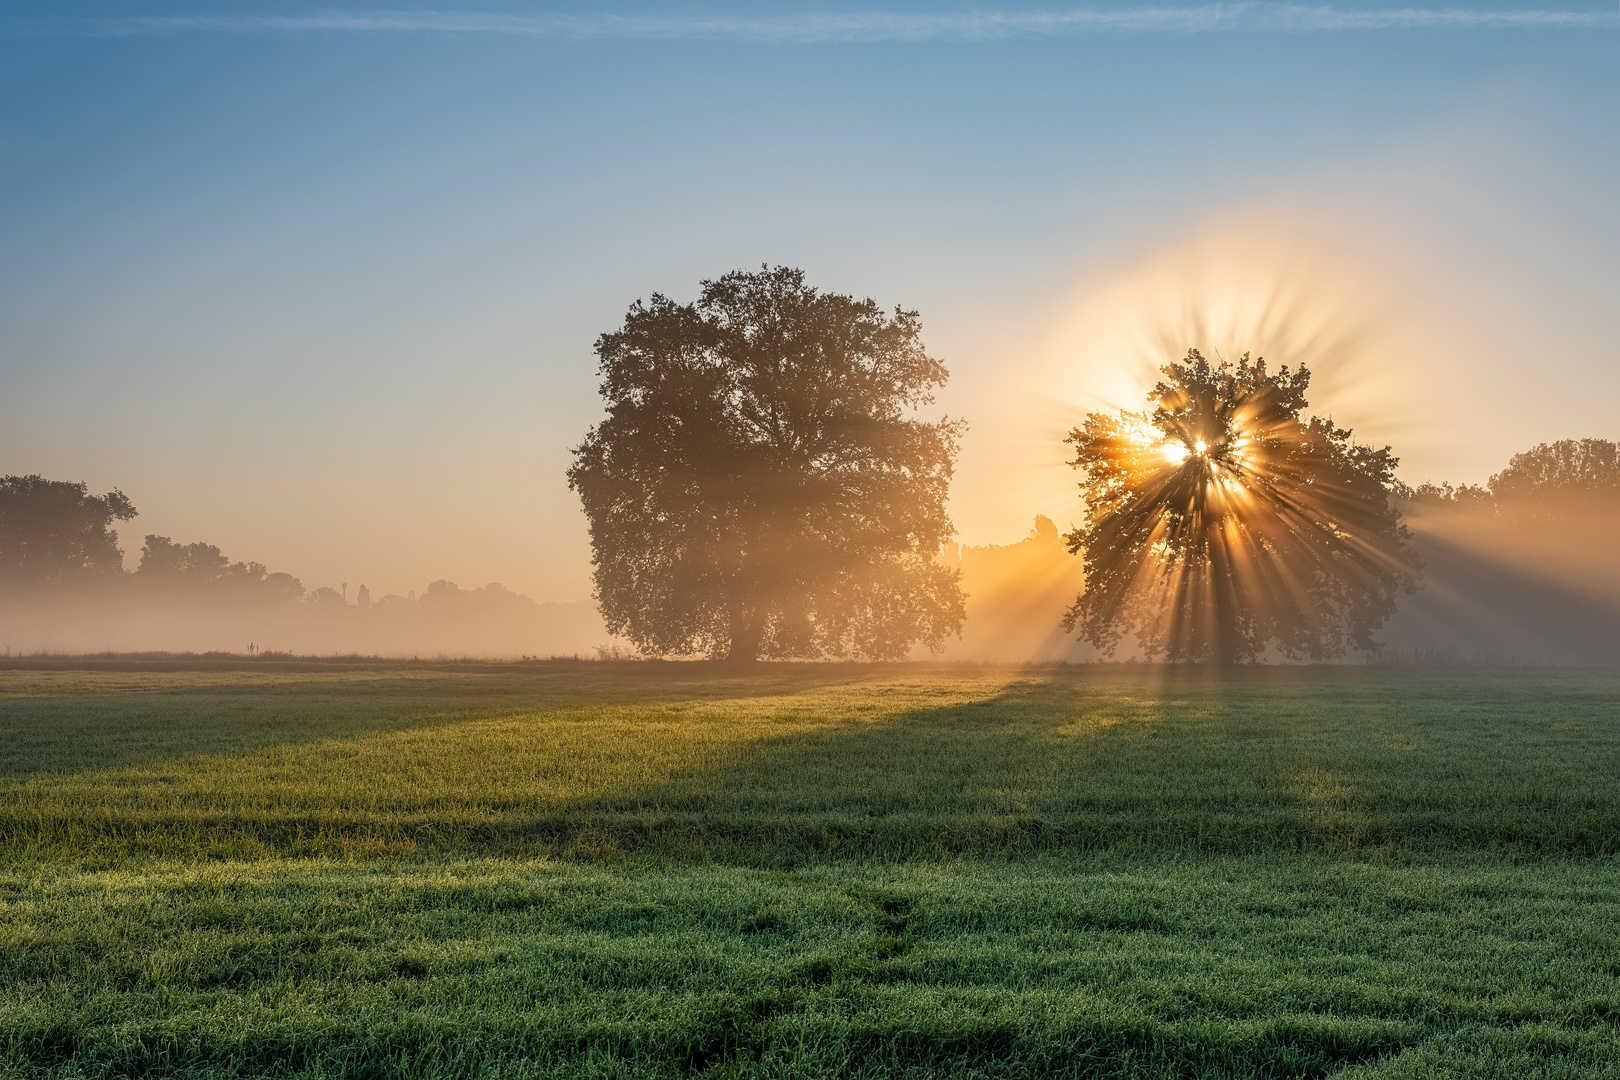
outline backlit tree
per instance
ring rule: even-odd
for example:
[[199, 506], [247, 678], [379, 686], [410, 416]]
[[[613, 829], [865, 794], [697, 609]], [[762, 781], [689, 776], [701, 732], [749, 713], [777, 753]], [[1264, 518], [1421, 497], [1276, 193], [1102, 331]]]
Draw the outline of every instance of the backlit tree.
[[10, 593], [45, 587], [105, 583], [123, 576], [123, 555], [113, 523], [133, 519], [138, 513], [128, 498], [116, 489], [104, 495], [92, 495], [84, 482], [49, 481], [38, 475], [20, 476], [0, 476], [0, 592]]
[[1583, 519], [1596, 514], [1613, 514], [1620, 506], [1620, 443], [1590, 438], [1541, 444], [1514, 456], [1503, 471], [1489, 478], [1490, 491], [1500, 509], [1514, 518], [1547, 519]]
[[1085, 525], [1066, 536], [1070, 551], [1084, 554], [1085, 590], [1066, 616], [1065, 627], [1109, 655], [1125, 633], [1133, 633], [1144, 655], [1178, 661], [1224, 664], [1257, 660], [1269, 648], [1288, 658], [1324, 659], [1375, 646], [1372, 635], [1394, 611], [1398, 592], [1415, 590], [1420, 567], [1391, 496], [1404, 490], [1393, 475], [1398, 461], [1389, 450], [1360, 445], [1328, 419], [1302, 417], [1310, 375], [1304, 367], [1269, 372], [1263, 360], [1213, 364], [1193, 350], [1182, 363], [1167, 364], [1144, 412], [1092, 413], [1070, 435], [1086, 508]]
[[741, 660], [815, 656], [901, 657], [917, 642], [937, 650], [965, 618], [957, 576], [932, 558], [952, 529], [944, 508], [961, 425], [916, 417], [947, 378], [946, 368], [923, 349], [918, 313], [810, 288], [797, 269], [775, 268], [704, 281], [698, 301], [683, 306], [660, 295], [631, 307], [622, 327], [597, 341], [608, 416], [578, 446], [568, 480], [583, 501], [592, 540], [595, 590], [607, 627], [650, 654], [704, 654]]

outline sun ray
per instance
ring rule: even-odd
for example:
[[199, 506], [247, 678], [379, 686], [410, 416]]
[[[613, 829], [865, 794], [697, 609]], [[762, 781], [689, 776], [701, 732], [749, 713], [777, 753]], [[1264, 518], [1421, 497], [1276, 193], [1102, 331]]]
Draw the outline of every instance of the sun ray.
[[1268, 372], [1264, 360], [1212, 363], [1192, 349], [1184, 362], [1166, 365], [1145, 412], [1093, 413], [1070, 436], [1085, 478], [1086, 526], [1069, 535], [1070, 549], [1085, 552], [1087, 589], [1071, 610], [1068, 623], [1106, 654], [1112, 652], [1123, 633], [1133, 631], [1144, 653], [1173, 660], [1231, 662], [1257, 659], [1270, 648], [1285, 657], [1321, 659], [1372, 646], [1370, 635], [1393, 610], [1397, 590], [1414, 585], [1418, 568], [1390, 494], [1398, 488], [1392, 454], [1352, 443], [1349, 432], [1319, 418], [1301, 419], [1310, 372], [1303, 367]]

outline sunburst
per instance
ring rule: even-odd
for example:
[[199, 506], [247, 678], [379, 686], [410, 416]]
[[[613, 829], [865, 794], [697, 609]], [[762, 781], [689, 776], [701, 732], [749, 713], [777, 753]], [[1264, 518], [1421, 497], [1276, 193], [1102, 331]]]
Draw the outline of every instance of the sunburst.
[[1078, 449], [1073, 465], [1085, 473], [1086, 524], [1069, 535], [1071, 550], [1084, 552], [1087, 586], [1065, 624], [1108, 654], [1126, 632], [1134, 632], [1145, 654], [1180, 661], [1233, 662], [1258, 659], [1270, 647], [1284, 657], [1323, 659], [1373, 645], [1371, 635], [1394, 610], [1396, 592], [1415, 585], [1418, 566], [1390, 495], [1397, 487], [1394, 455], [1352, 442], [1349, 433], [1320, 418], [1301, 419], [1310, 372], [1303, 367], [1268, 371], [1263, 359], [1214, 364], [1192, 349], [1184, 362], [1166, 365], [1144, 412], [1091, 413], [1067, 440]]

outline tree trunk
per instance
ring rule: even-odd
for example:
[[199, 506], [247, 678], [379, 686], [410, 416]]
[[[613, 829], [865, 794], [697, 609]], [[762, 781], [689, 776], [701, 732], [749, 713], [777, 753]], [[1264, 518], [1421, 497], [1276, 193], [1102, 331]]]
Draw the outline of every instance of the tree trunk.
[[726, 662], [733, 664], [751, 664], [757, 660], [763, 636], [762, 620], [758, 611], [754, 606], [735, 601], [730, 607], [730, 641]]
[[1218, 670], [1234, 668], [1238, 662], [1239, 630], [1239, 599], [1236, 594], [1237, 583], [1230, 560], [1222, 551], [1223, 557], [1213, 563], [1212, 661]]

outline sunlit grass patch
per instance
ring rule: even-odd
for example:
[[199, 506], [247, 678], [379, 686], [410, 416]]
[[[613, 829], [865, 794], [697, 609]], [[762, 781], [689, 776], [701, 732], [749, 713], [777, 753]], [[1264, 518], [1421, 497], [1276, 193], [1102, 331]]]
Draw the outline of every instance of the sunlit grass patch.
[[357, 681], [180, 683], [169, 692], [114, 684], [100, 693], [65, 675], [81, 696], [30, 694], [1, 697], [0, 847], [20, 857], [119, 852], [201, 856], [419, 854], [475, 851], [516, 855], [651, 852], [787, 865], [818, 857], [920, 857], [1061, 850], [1476, 850], [1596, 854], [1620, 851], [1620, 742], [1612, 676], [1271, 671], [1210, 682], [1137, 673], [945, 668], [924, 679], [913, 669], [814, 668], [702, 681], [693, 667], [664, 665], [607, 678], [588, 670]]
[[689, 665], [555, 665], [503, 672], [129, 679], [122, 675], [0, 673], [0, 779], [0, 1069], [8, 1075], [726, 1076], [1605, 1076], [1620, 1058], [1620, 680], [1606, 674], [1259, 671], [1213, 681], [1138, 670], [788, 667], [744, 677]]

